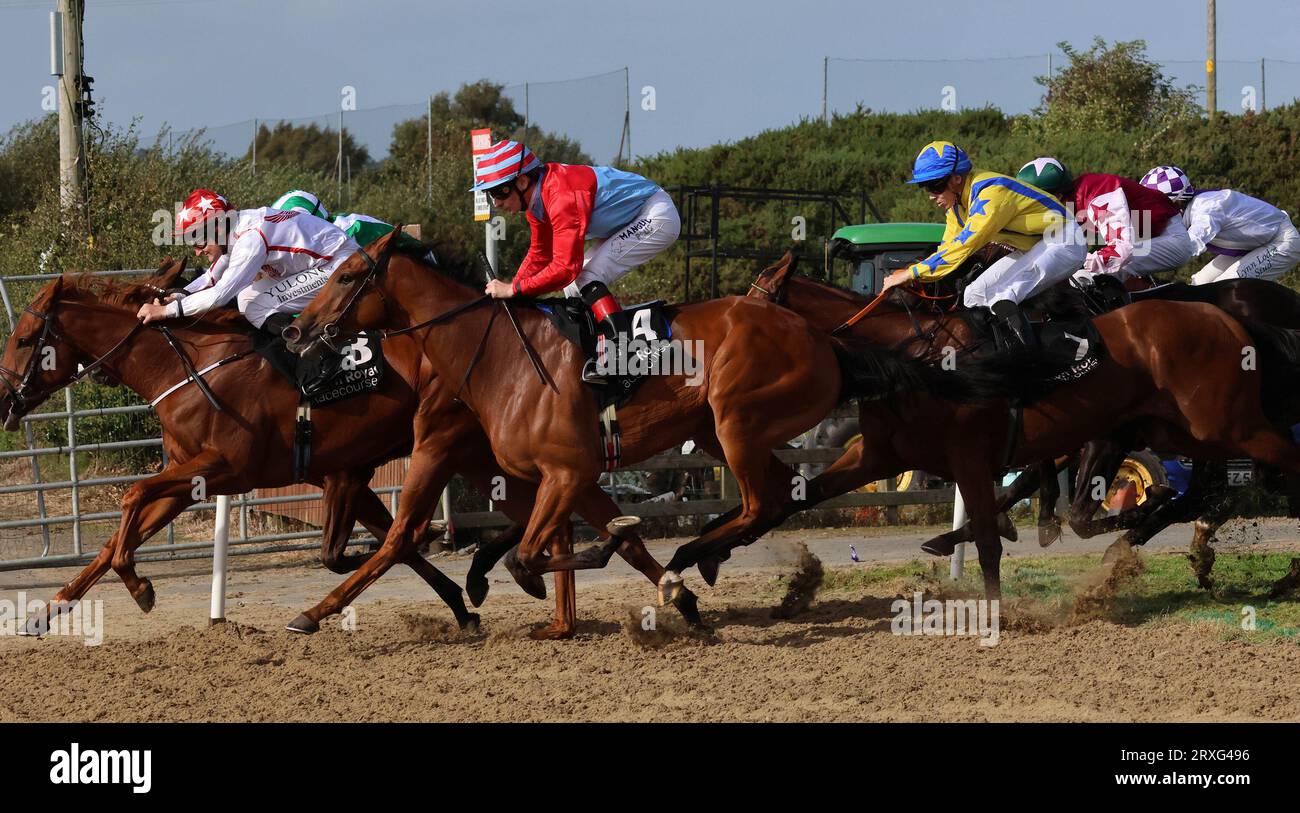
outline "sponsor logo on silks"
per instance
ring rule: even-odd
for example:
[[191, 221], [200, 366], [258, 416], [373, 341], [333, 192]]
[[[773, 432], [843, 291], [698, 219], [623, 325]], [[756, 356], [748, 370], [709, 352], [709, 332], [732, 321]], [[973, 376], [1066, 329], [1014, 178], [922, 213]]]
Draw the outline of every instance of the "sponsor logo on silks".
[[152, 787], [151, 772], [151, 750], [111, 750], [81, 749], [79, 743], [73, 742], [68, 749], [58, 749], [51, 753], [50, 783], [58, 785], [77, 784], [112, 784], [131, 785], [133, 794], [149, 793]]
[[267, 222], [277, 223], [286, 221], [297, 216], [299, 212], [293, 211], [282, 211], [271, 215], [265, 216], [264, 219]]
[[967, 600], [924, 600], [923, 592], [915, 591], [911, 601], [901, 598], [894, 601], [890, 608], [895, 614], [891, 624], [891, 631], [896, 635], [913, 636], [979, 636], [979, 646], [989, 647], [996, 646], [1000, 639], [1000, 604], [998, 600], [971, 599]]

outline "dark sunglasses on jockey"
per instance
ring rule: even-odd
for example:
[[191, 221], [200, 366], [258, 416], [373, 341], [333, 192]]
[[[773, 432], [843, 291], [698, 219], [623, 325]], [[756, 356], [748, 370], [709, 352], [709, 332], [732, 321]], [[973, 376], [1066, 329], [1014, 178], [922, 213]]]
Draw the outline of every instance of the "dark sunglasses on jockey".
[[515, 188], [512, 180], [500, 185], [486, 189], [485, 192], [491, 199], [498, 201], [506, 200]]
[[955, 172], [957, 168], [959, 160], [958, 154], [954, 148], [952, 163], [952, 169], [950, 173], [941, 178], [923, 182], [918, 185], [926, 192], [935, 195], [942, 194], [946, 189], [948, 180]]
[[923, 182], [918, 185], [927, 193], [936, 195], [941, 194], [946, 191], [949, 175], [939, 179]]

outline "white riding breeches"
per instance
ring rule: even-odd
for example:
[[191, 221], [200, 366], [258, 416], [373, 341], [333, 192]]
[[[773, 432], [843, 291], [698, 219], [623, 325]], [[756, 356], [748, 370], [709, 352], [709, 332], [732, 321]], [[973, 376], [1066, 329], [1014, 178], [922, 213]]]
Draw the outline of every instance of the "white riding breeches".
[[1288, 219], [1279, 228], [1277, 233], [1271, 241], [1241, 256], [1219, 255], [1203, 267], [1192, 276], [1192, 283], [1196, 285], [1238, 278], [1258, 278], [1270, 280], [1277, 280], [1300, 263], [1300, 232]]
[[1042, 240], [1025, 252], [1016, 251], [997, 261], [966, 287], [963, 298], [966, 308], [987, 307], [998, 301], [1009, 300], [1018, 305], [1030, 297], [1068, 278], [1081, 267], [1086, 256], [1086, 241], [1077, 224], [1069, 221], [1059, 234]]
[[1135, 244], [1133, 253], [1123, 266], [1119, 275], [1122, 278], [1175, 269], [1189, 262], [1194, 257], [1195, 249], [1185, 225], [1180, 217], [1174, 217], [1167, 222], [1161, 234], [1148, 240], [1139, 241]]
[[253, 325], [260, 328], [267, 317], [274, 313], [298, 313], [307, 306], [327, 283], [337, 267], [347, 259], [349, 255], [332, 259], [279, 279], [263, 276], [238, 293], [236, 299], [237, 308]]
[[565, 295], [576, 298], [584, 285], [599, 280], [609, 286], [633, 268], [648, 261], [672, 245], [680, 234], [681, 224], [679, 214], [671, 197], [666, 191], [660, 190], [649, 198], [628, 225], [610, 237], [592, 242], [585, 252], [583, 269], [574, 282], [564, 288]]

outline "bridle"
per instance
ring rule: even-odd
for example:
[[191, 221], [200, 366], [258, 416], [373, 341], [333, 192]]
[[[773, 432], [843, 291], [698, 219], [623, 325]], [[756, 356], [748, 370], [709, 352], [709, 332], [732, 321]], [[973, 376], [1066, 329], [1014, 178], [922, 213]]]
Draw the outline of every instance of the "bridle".
[[[67, 382], [46, 392], [34, 393], [28, 392], [40, 358], [44, 355], [50, 338], [60, 341], [65, 341], [61, 334], [54, 328], [54, 312], [40, 312], [27, 305], [24, 312], [42, 320], [42, 326], [25, 371], [21, 374], [0, 364], [0, 383], [13, 401], [11, 412], [26, 414], [30, 408], [40, 404], [58, 389], [75, 384], [98, 369], [137, 335], [144, 325], [138, 321], [127, 334], [105, 353], [72, 375]], [[18, 381], [16, 388], [11, 379]]]
[[[342, 309], [327, 323], [321, 326], [317, 340], [334, 353], [342, 353], [344, 346], [361, 333], [354, 331], [345, 333], [339, 326], [348, 316], [367, 286], [372, 286], [384, 302], [387, 309], [389, 301], [381, 286], [376, 284], [379, 276], [386, 270], [401, 229], [399, 224], [394, 230], [394, 235], [386, 245], [377, 261], [371, 258], [362, 247], [358, 252], [368, 266], [367, 274], [354, 289]], [[491, 297], [485, 295], [467, 303], [462, 304], [442, 314], [402, 329], [378, 331], [381, 339], [401, 335], [448, 321], [463, 312], [489, 301]]]

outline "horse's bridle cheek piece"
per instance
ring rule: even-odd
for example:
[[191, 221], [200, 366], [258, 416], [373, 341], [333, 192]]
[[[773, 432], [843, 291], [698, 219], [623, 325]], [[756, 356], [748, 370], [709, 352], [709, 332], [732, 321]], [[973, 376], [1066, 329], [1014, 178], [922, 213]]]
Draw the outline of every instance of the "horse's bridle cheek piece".
[[[24, 312], [36, 317], [42, 321], [42, 330], [38, 335], [24, 373], [19, 373], [0, 364], [0, 382], [13, 401], [14, 409], [21, 414], [26, 414], [29, 408], [29, 404], [38, 403], [50, 394], [44, 394], [41, 398], [33, 399], [27, 391], [40, 359], [43, 355], [50, 335], [61, 342], [62, 338], [52, 325], [52, 313], [40, 313], [29, 306], [24, 308]], [[17, 387], [10, 381], [10, 377], [18, 381]]]

